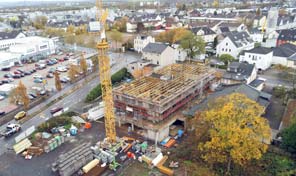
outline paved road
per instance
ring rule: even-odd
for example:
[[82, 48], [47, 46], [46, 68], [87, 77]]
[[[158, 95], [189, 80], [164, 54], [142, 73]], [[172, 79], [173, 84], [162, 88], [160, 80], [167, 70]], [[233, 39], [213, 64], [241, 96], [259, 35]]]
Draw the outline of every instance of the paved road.
[[[98, 84], [99, 84], [99, 77], [98, 79], [94, 79], [86, 84], [82, 88], [77, 90], [71, 94], [55, 104], [49, 107], [44, 111], [42, 113], [35, 116], [29, 120], [22, 124], [22, 129], [25, 130], [31, 127], [32, 126], [36, 126], [36, 127], [47, 120], [51, 118], [50, 112], [50, 108], [51, 109], [57, 106], [61, 106], [65, 108], [70, 108], [81, 101], [84, 101], [84, 99], [89, 91]], [[138, 60], [137, 55], [123, 54], [117, 55], [119, 54], [111, 54], [110, 56], [115, 62], [111, 69], [111, 72], [114, 73], [124, 67], [126, 67], [127, 63], [134, 62], [132, 61]], [[85, 84], [85, 80], [80, 80], [80, 81], [66, 88], [61, 92], [57, 93], [57, 94], [46, 101], [28, 111], [29, 114], [35, 112], [39, 109], [66, 92], [70, 90], [75, 86], [77, 86], [81, 84]], [[14, 139], [17, 135], [8, 139], [1, 138], [0, 141], [1, 146], [0, 147], [0, 155], [2, 155], [6, 150], [7, 152], [7, 148], [11, 148], [14, 143]], [[0, 130], [2, 130], [7, 126], [5, 125], [4, 125], [0, 127]], [[13, 119], [10, 123], [14, 123]], [[97, 74], [99, 73], [95, 73], [93, 74]]]

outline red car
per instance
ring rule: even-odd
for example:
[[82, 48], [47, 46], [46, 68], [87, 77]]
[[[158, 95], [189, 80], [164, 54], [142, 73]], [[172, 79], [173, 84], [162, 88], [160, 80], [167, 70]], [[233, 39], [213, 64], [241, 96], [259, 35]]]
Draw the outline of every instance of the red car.
[[64, 60], [64, 58], [59, 58], [58, 60], [59, 62], [63, 62]]
[[54, 114], [64, 109], [61, 107], [56, 107], [50, 110], [51, 115], [52, 114]]

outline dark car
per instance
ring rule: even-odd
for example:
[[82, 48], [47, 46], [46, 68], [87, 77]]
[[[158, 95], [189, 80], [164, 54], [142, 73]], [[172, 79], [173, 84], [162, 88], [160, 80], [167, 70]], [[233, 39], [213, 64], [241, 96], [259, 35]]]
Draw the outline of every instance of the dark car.
[[47, 65], [50, 65], [48, 66], [53, 65], [54, 65], [54, 62], [50, 61], [52, 60], [47, 60]]
[[49, 73], [45, 76], [48, 78], [53, 78], [55, 76], [51, 73]]
[[13, 78], [21, 78], [21, 75], [17, 74], [15, 74], [14, 73]]
[[0, 85], [3, 85], [4, 84], [2, 80], [0, 80]]
[[30, 93], [28, 94], [34, 98], [37, 98], [37, 95], [33, 93]]
[[61, 107], [57, 107], [50, 110], [51, 115], [52, 114], [56, 114], [55, 113], [60, 111], [64, 109]]
[[35, 73], [36, 72], [36, 68], [35, 70], [34, 68], [30, 70], [31, 73]]
[[17, 69], [18, 72], [23, 73], [24, 73], [24, 71], [20, 69]]
[[2, 71], [10, 71], [10, 67], [6, 67], [8, 68], [2, 68]]
[[12, 78], [13, 75], [10, 73], [6, 73], [8, 74], [4, 74], [4, 77], [7, 78]]
[[4, 116], [5, 115], [5, 111], [1, 110], [0, 111], [0, 116]]
[[2, 82], [4, 84], [11, 82], [7, 79], [3, 79]]
[[65, 61], [70, 59], [69, 58], [68, 56], [67, 56], [66, 56], [63, 58]]
[[27, 75], [31, 75], [32, 74], [31, 71], [24, 71], [24, 74]]

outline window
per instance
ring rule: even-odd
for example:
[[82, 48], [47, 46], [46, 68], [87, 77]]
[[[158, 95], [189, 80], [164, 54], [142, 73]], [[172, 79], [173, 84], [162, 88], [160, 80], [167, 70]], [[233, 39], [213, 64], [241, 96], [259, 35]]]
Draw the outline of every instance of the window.
[[134, 70], [134, 67], [131, 67], [132, 70]]
[[159, 61], [157, 61], [158, 66], [159, 65]]
[[227, 48], [226, 47], [225, 52], [227, 52]]
[[228, 43], [226, 41], [226, 46], [228, 46]]
[[224, 51], [224, 48], [222, 48], [222, 51]]
[[231, 49], [229, 49], [229, 52], [231, 52]]

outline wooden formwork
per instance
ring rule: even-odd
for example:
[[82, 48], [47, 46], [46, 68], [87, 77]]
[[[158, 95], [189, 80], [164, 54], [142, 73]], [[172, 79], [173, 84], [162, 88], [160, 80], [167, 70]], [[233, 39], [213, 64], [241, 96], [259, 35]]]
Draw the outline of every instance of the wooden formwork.
[[[203, 65], [201, 65], [194, 63], [196, 64], [173, 64], [157, 71], [153, 74], [149, 76], [141, 78], [132, 82], [133, 83], [123, 85], [116, 88], [114, 90], [115, 93], [127, 95], [145, 102], [155, 104], [162, 105], [166, 102], [177, 94], [182, 92], [195, 85], [199, 81], [207, 74], [214, 74], [214, 71]], [[161, 77], [166, 77], [162, 80]]]

